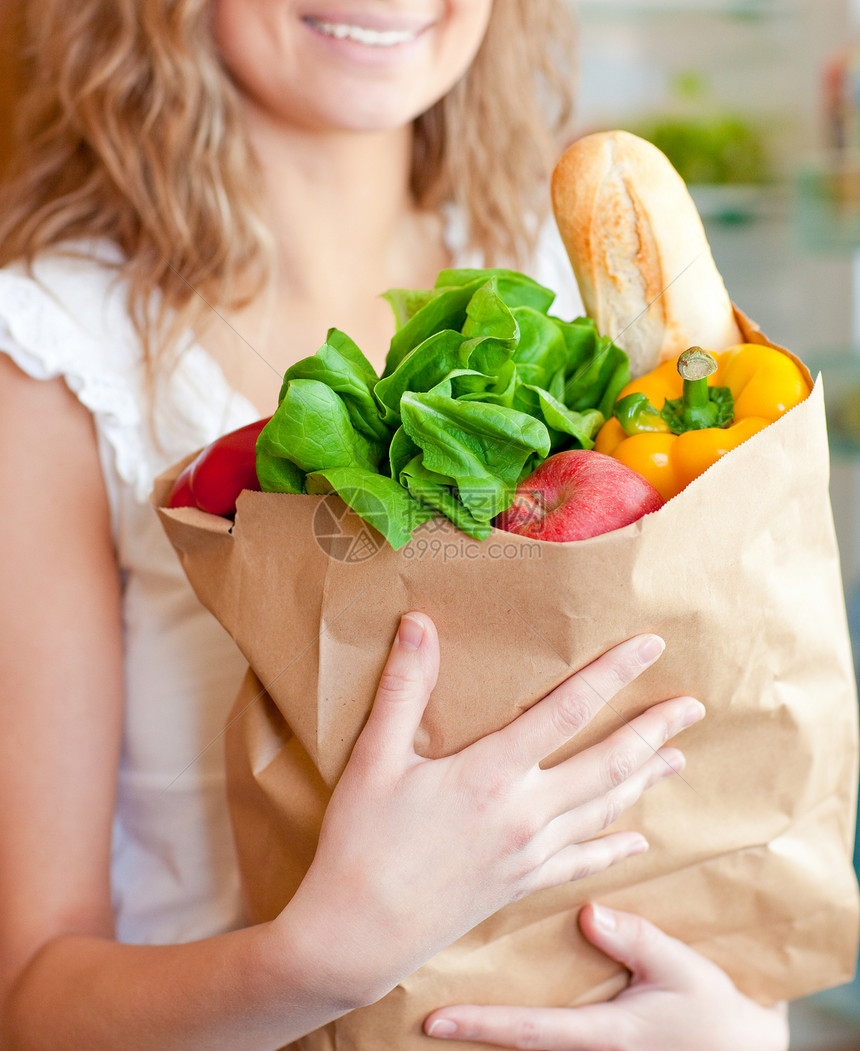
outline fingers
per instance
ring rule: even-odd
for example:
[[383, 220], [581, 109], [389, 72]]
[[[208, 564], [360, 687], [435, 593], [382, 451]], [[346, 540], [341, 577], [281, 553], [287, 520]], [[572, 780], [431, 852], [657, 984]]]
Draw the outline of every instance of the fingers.
[[531, 767], [552, 753], [582, 729], [611, 698], [657, 660], [664, 648], [663, 640], [654, 635], [641, 635], [615, 646], [585, 668], [570, 677], [497, 735], [517, 765], [524, 769]]
[[581, 911], [580, 925], [590, 941], [633, 972], [630, 984], [614, 1000], [573, 1009], [466, 1005], [447, 1006], [432, 1013], [424, 1022], [424, 1031], [432, 1037], [536, 1051], [614, 1051], [621, 1048], [639, 1049], [740, 1048], [787, 1048], [790, 1039], [783, 1008], [764, 1008], [738, 992], [727, 975], [711, 962], [641, 918], [604, 907], [587, 906]]
[[572, 843], [559, 850], [534, 872], [528, 887], [529, 892], [546, 889], [589, 877], [648, 850], [649, 844], [640, 833], [633, 831], [623, 831], [579, 842]]
[[371, 713], [353, 752], [353, 758], [380, 765], [392, 760], [400, 767], [404, 758], [413, 755], [414, 738], [427, 703], [437, 680], [439, 665], [439, 649], [437, 633], [432, 620], [424, 614], [412, 612], [402, 616], [397, 634], [381, 677]]
[[[508, 1007], [461, 1005], [442, 1008], [425, 1020], [425, 1033], [436, 1038], [470, 1041], [515, 1049], [533, 1049], [537, 1051], [596, 1051], [623, 1046], [666, 1046], [647, 1041], [647, 1027], [637, 1039], [625, 1025], [625, 1016], [619, 1005], [625, 994], [615, 1003], [596, 1004], [575, 1009]], [[580, 926], [589, 941], [632, 972], [631, 985], [645, 981], [655, 990], [659, 988], [681, 992], [689, 988], [691, 975], [704, 967], [713, 972], [719, 970], [681, 942], [670, 937], [640, 917], [601, 906], [587, 905], [580, 912]], [[673, 1001], [671, 1017], [663, 1011], [664, 1025], [676, 1025], [677, 1001]]]
[[593, 838], [608, 828], [652, 786], [684, 769], [685, 757], [675, 748], [657, 749], [666, 739], [702, 718], [705, 708], [692, 698], [678, 698], [657, 705], [600, 743], [542, 774], [552, 807], [553, 819], [537, 833], [535, 844], [542, 852], [545, 860], [533, 872], [531, 889], [544, 889], [588, 877], [647, 849], [647, 842], [635, 832]]
[[[683, 768], [671, 766], [671, 752], [659, 753], [662, 746], [677, 734], [701, 720], [705, 713], [704, 707], [696, 698], [680, 697], [658, 703], [640, 715], [626, 723], [604, 740], [547, 771], [547, 781], [550, 786], [556, 815], [575, 806], [586, 805], [610, 792], [609, 802], [621, 804], [618, 814], [633, 803], [645, 786], [634, 778], [648, 763], [648, 775], [670, 774]], [[625, 791], [612, 793], [614, 789], [625, 786]], [[656, 783], [653, 778], [648, 784]]]
[[584, 907], [580, 914], [580, 926], [585, 937], [596, 947], [631, 971], [633, 981], [649, 983], [666, 988], [680, 989], [687, 985], [691, 974], [703, 966], [709, 967], [706, 961], [683, 943], [667, 934], [640, 916], [592, 904]]
[[[655, 755], [633, 776], [613, 791], [556, 818], [540, 834], [547, 859], [534, 874], [537, 887], [544, 888], [583, 878], [646, 850], [648, 845], [642, 836], [635, 832], [625, 832], [623, 842], [615, 843], [611, 836], [593, 839], [606, 829], [625, 811], [635, 804], [644, 792], [658, 782], [683, 770], [685, 763], [683, 754], [675, 749], [665, 749]], [[613, 848], [612, 854], [604, 856], [611, 841]]]
[[618, 1020], [603, 1004], [574, 1009], [463, 1005], [444, 1009], [433, 1013], [425, 1021], [424, 1032], [437, 1039], [453, 1039], [516, 1049], [532, 1049], [536, 1051], [598, 1051], [618, 1047]]

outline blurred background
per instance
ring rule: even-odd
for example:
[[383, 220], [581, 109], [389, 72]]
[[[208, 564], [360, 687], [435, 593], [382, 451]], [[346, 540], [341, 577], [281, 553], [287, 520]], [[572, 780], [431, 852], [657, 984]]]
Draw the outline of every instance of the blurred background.
[[[831, 491], [842, 554], [844, 582], [856, 652], [860, 658], [860, 0], [573, 0], [581, 24], [579, 132], [623, 127], [648, 137], [668, 154], [689, 184], [703, 216], [713, 251], [733, 300], [775, 341], [788, 346], [823, 375], [833, 457]], [[793, 1051], [860, 1051], [860, 981], [792, 1005]], [[0, 0], [0, 174], [9, 152], [9, 128], [20, 84], [15, 14], [22, 0]]]
[[[687, 182], [703, 216], [714, 255], [733, 300], [776, 342], [788, 346], [823, 376], [833, 459], [831, 489], [855, 652], [860, 659], [860, 0], [573, 0], [581, 24], [579, 132], [623, 127], [647, 137], [667, 153]], [[860, 1050], [860, 981], [792, 1005], [793, 1051]]]

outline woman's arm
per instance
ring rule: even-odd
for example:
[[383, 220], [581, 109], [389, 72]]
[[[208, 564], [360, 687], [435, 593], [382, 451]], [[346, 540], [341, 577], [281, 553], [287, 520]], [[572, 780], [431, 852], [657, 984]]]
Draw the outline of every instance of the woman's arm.
[[[278, 1038], [254, 1033], [254, 1016], [265, 1017], [264, 1007], [279, 1002], [285, 1013], [306, 995], [310, 961], [280, 960], [278, 972], [270, 963], [274, 939], [265, 927], [186, 946], [144, 949], [115, 943], [109, 886], [110, 844], [122, 719], [123, 681], [119, 584], [105, 494], [91, 418], [62, 382], [31, 381], [0, 353], [0, 484], [4, 495], [3, 542], [0, 548], [0, 806], [3, 816], [0, 843], [0, 1043], [5, 1048], [214, 1047], [278, 1047]], [[338, 1009], [318, 991], [318, 1008], [329, 1015]]]
[[0, 849], [0, 978], [4, 989], [33, 950], [59, 931], [85, 931], [108, 937], [112, 931], [108, 881], [111, 820], [113, 814], [123, 685], [118, 574], [111, 544], [107, 505], [90, 417], [61, 382], [40, 383], [26, 377], [0, 353], [0, 488], [4, 495], [0, 575], [2, 594], [0, 611], [0, 806], [4, 815]]
[[274, 1049], [355, 1007], [374, 1001], [438, 950], [503, 905], [532, 891], [600, 870], [642, 849], [642, 837], [628, 831], [591, 839], [653, 783], [682, 767], [675, 749], [653, 750], [702, 714], [701, 705], [685, 697], [657, 704], [633, 722], [636, 733], [620, 733], [547, 771], [537, 764], [585, 725], [602, 704], [658, 657], [660, 641], [648, 636], [626, 642], [562, 685], [505, 729], [444, 760], [425, 760], [414, 753], [413, 737], [435, 682], [440, 653], [433, 623], [422, 614], [404, 618], [369, 719], [328, 808], [314, 864], [293, 900], [274, 922], [187, 945], [140, 947], [114, 941], [108, 873], [123, 698], [119, 592], [106, 503], [91, 420], [63, 384], [32, 382], [0, 355], [0, 476], [7, 505], [0, 565], [5, 597], [0, 612], [0, 706], [0, 805], [5, 816], [0, 845], [0, 959], [2, 963], [0, 1042], [6, 1049], [229, 1048], [233, 1051]]

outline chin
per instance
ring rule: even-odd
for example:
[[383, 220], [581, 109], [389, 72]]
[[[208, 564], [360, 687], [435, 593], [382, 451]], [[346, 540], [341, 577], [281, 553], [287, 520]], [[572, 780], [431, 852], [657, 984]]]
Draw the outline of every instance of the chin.
[[274, 106], [267, 107], [274, 119], [288, 128], [322, 134], [352, 133], [381, 134], [401, 131], [411, 126], [414, 120], [433, 105], [436, 100], [411, 102], [403, 97], [403, 92], [394, 98], [391, 92], [372, 92], [355, 90], [350, 98], [350, 92], [338, 93], [338, 97], [329, 102], [318, 96], [306, 105], [302, 106], [278, 109]]

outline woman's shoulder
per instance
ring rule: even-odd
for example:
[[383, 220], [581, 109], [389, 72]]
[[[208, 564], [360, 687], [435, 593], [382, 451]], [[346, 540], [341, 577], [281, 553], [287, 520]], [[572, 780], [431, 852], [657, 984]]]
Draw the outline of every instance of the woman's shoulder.
[[22, 370], [38, 379], [62, 378], [92, 411], [106, 410], [129, 419], [139, 417], [131, 382], [142, 360], [142, 351], [129, 316], [120, 266], [122, 260], [118, 249], [104, 241], [73, 241], [41, 254], [28, 265], [20, 262], [0, 269], [0, 350], [9, 355]]
[[23, 372], [38, 380], [61, 378], [92, 415], [105, 447], [113, 450], [116, 469], [123, 481], [132, 485], [139, 500], [146, 501], [154, 473], [223, 432], [257, 418], [253, 410], [232, 392], [219, 368], [188, 331], [169, 356], [148, 362], [139, 330], [133, 322], [128, 305], [129, 285], [123, 267], [124, 258], [117, 246], [105, 241], [74, 241], [39, 255], [29, 266], [18, 264], [0, 268], [0, 352], [8, 355]]
[[114, 459], [120, 475], [143, 490], [145, 483], [141, 465], [145, 462], [142, 428], [146, 415], [141, 381], [142, 349], [128, 313], [119, 250], [107, 243], [76, 241], [42, 253], [28, 265], [18, 263], [0, 269], [0, 349], [21, 371], [37, 380], [62, 379], [95, 421], [97, 432], [114, 452]]
[[140, 347], [128, 314], [121, 268], [122, 256], [116, 247], [104, 241], [76, 241], [67, 243], [40, 254], [29, 264], [19, 262], [0, 269], [0, 348], [13, 356], [21, 367], [42, 378], [62, 375], [72, 363], [81, 368], [115, 371], [117, 367], [130, 368], [140, 356]]

